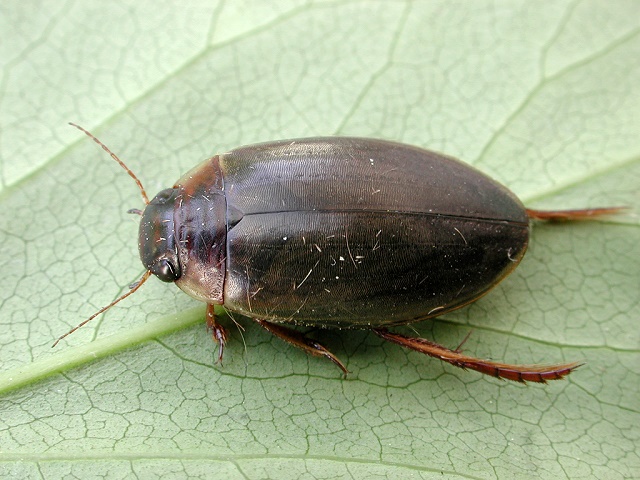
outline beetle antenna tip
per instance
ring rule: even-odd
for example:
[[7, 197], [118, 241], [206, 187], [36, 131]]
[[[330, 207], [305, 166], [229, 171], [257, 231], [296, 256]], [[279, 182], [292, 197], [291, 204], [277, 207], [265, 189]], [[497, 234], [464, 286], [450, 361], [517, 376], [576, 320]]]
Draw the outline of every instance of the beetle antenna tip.
[[130, 290], [119, 297], [108, 305], [102, 308], [96, 312], [87, 319], [82, 322], [64, 334], [59, 337], [53, 344], [51, 348], [53, 348], [63, 339], [74, 332], [82, 327], [101, 314], [133, 293], [148, 279], [151, 274], [151, 271], [146, 271], [139, 281], [130, 288]]

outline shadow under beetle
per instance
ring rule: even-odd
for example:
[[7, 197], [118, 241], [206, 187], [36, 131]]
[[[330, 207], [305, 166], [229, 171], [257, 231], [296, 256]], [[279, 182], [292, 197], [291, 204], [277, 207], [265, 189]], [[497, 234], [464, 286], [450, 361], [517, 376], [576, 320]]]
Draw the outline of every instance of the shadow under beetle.
[[207, 304], [206, 323], [219, 347], [218, 361], [222, 360], [227, 331], [215, 319], [214, 304], [252, 318], [266, 330], [310, 354], [328, 358], [346, 374], [346, 366], [325, 347], [286, 325], [369, 329], [382, 338], [465, 369], [520, 382], [544, 382], [564, 377], [581, 364], [525, 365], [506, 364], [472, 357], [427, 340], [390, 332], [387, 327], [404, 325], [447, 313], [477, 300], [504, 279], [520, 262], [527, 248], [531, 220], [580, 220], [619, 212], [621, 207], [557, 211], [526, 210], [514, 194], [479, 171], [451, 157], [404, 144], [365, 138], [325, 137], [277, 141], [241, 147], [204, 161], [150, 201], [141, 183], [131, 170], [91, 133], [74, 124], [70, 124], [87, 134], [126, 170], [140, 188], [146, 209], [130, 211], [141, 215], [138, 244], [141, 260], [148, 272], [129, 291], [60, 338], [53, 345], [135, 291], [153, 274], [165, 282], [173, 282], [189, 295]]

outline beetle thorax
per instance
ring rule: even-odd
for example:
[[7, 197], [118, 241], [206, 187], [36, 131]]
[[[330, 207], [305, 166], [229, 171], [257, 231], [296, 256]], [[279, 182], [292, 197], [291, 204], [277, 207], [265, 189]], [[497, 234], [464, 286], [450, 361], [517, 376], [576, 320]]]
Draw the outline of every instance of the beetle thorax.
[[194, 298], [209, 303], [222, 304], [225, 271], [226, 247], [226, 202], [223, 193], [210, 193], [206, 195], [199, 195], [195, 196], [184, 194], [175, 208], [174, 215], [179, 258], [182, 270], [182, 275], [176, 282], [177, 286]]

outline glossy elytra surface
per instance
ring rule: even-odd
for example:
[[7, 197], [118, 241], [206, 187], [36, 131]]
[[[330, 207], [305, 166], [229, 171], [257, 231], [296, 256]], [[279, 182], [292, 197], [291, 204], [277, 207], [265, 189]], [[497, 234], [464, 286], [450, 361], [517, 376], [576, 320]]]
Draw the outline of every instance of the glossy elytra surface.
[[161, 238], [172, 238], [175, 227], [181, 276], [175, 284], [191, 295], [205, 302], [223, 304], [229, 310], [270, 321], [327, 327], [360, 327], [404, 324], [455, 309], [478, 298], [514, 269], [526, 250], [530, 221], [523, 206], [512, 193], [486, 176], [455, 159], [407, 145], [380, 140], [330, 137], [280, 141], [239, 148], [211, 158], [181, 178], [175, 186], [174, 226], [148, 207], [141, 225], [141, 256], [159, 243], [147, 234], [146, 224], [163, 225]]

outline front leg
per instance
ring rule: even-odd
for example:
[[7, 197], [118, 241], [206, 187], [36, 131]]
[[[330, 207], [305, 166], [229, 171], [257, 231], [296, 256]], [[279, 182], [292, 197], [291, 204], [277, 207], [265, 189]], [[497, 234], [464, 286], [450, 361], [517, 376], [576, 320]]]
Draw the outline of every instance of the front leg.
[[206, 324], [208, 329], [211, 333], [213, 338], [219, 346], [218, 358], [217, 362], [222, 365], [222, 361], [224, 348], [228, 337], [226, 330], [223, 326], [216, 321], [215, 310], [215, 306], [211, 304], [207, 304], [206, 315]]

